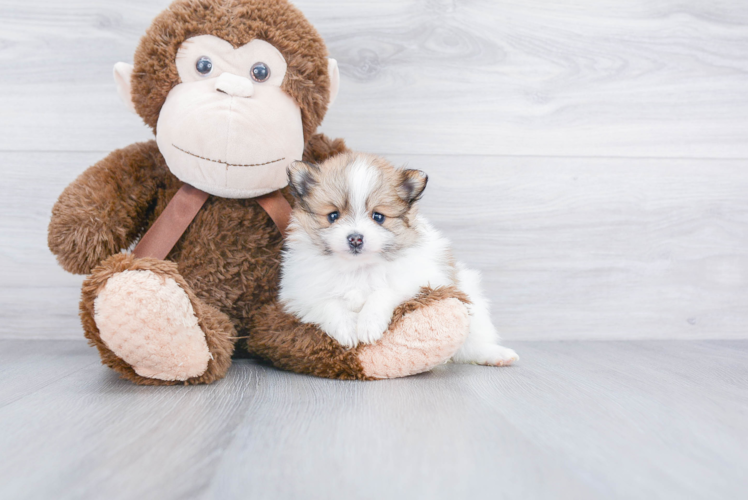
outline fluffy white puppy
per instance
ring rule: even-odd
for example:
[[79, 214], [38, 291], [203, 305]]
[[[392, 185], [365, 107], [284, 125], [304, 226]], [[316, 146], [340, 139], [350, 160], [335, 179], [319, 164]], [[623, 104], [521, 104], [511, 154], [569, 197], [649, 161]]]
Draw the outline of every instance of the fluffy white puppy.
[[339, 343], [349, 347], [377, 341], [387, 329], [396, 307], [419, 293], [422, 287], [456, 286], [470, 298], [470, 336], [452, 360], [460, 362], [499, 366], [511, 364], [519, 358], [514, 351], [499, 345], [499, 337], [491, 321], [488, 303], [481, 290], [479, 274], [454, 261], [450, 249], [450, 243], [417, 212], [417, 203], [427, 185], [427, 177], [422, 171], [398, 169], [382, 158], [358, 153], [348, 153], [331, 158], [320, 166], [297, 161], [288, 168], [290, 185], [297, 202], [293, 211], [283, 258], [280, 297], [287, 311], [305, 322], [316, 324]]

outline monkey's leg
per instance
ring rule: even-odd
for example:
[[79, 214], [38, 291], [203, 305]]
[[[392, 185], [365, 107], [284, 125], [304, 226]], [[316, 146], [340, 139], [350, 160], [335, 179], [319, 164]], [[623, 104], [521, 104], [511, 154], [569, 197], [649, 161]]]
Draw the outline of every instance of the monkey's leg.
[[428, 371], [438, 365], [447, 362], [459, 349], [469, 332], [469, 316], [464, 304], [465, 296], [455, 288], [450, 287], [436, 290], [425, 289], [419, 296], [399, 307], [395, 312], [390, 328], [378, 342], [348, 350], [313, 325], [303, 323], [283, 311], [281, 304], [277, 302], [264, 306], [255, 317], [247, 344], [249, 351], [266, 359], [279, 368], [329, 378], [366, 380], [401, 377]]
[[209, 383], [224, 377], [230, 365], [234, 345], [235, 329], [227, 316], [198, 299], [178, 272], [176, 263], [154, 259], [137, 259], [130, 255], [117, 254], [104, 261], [83, 283], [80, 313], [86, 337], [98, 348], [103, 362], [129, 380], [141, 385], [161, 385]]

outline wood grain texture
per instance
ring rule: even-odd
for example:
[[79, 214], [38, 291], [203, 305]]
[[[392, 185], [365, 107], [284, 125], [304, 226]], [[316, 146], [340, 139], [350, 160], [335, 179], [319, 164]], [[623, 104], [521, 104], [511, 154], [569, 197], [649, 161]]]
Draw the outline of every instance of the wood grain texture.
[[[486, 291], [492, 300], [494, 320], [506, 339], [746, 338], [748, 317], [748, 172], [745, 161], [720, 160], [586, 159], [455, 156], [392, 156], [393, 162], [424, 170], [431, 177], [422, 203], [424, 214], [452, 240], [458, 258], [483, 272]], [[0, 186], [0, 300], [5, 306], [0, 312], [0, 338], [78, 338], [81, 333], [76, 311], [81, 278], [61, 271], [46, 246], [46, 230], [52, 204], [67, 183], [105, 153], [0, 153], [0, 163], [10, 168], [4, 184]]]
[[[281, 500], [288, 498], [419, 498], [694, 499], [741, 498], [748, 485], [744, 470], [748, 457], [748, 341], [517, 342], [510, 344], [523, 356], [518, 366], [506, 369], [447, 364], [425, 375], [396, 380], [364, 383], [323, 380], [282, 372], [247, 361], [235, 363], [225, 380], [213, 386], [141, 388], [120, 380], [99, 363], [95, 352], [80, 341], [0, 341], [0, 376], [14, 383], [0, 385], [0, 497], [17, 499], [160, 498], [248, 498]], [[60, 373], [56, 381], [40, 382], [52, 366]]]
[[[323, 127], [329, 134], [345, 137], [354, 148], [383, 153], [748, 158], [748, 4], [737, 0], [718, 0], [707, 3], [696, 0], [579, 1], [572, 4], [546, 1], [438, 0], [377, 1], [359, 0], [300, 0], [296, 2], [327, 40], [332, 56], [339, 60], [343, 79], [340, 96]], [[4, 28], [0, 40], [0, 110], [0, 150], [105, 151], [150, 137], [150, 132], [118, 102], [110, 71], [115, 61], [130, 61], [138, 40], [153, 17], [168, 4], [168, 0], [74, 0], [69, 2], [2, 0], [0, 7]]]

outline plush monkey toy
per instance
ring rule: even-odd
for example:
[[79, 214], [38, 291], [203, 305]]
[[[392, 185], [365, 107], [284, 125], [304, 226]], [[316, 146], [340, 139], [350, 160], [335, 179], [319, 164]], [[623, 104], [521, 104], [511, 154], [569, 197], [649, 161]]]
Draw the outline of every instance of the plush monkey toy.
[[[331, 378], [366, 379], [397, 377], [425, 371], [451, 358], [468, 333], [468, 319], [463, 297], [454, 289], [426, 290], [396, 311], [388, 332], [378, 343], [345, 349], [313, 325], [303, 324], [284, 312], [276, 297], [282, 237], [289, 205], [286, 166], [295, 159], [318, 162], [347, 149], [342, 140], [331, 140], [315, 132], [337, 92], [339, 77], [336, 61], [329, 59], [322, 38], [297, 9], [284, 0], [178, 0], [156, 18], [137, 48], [133, 67], [123, 63], [115, 65], [115, 80], [123, 100], [154, 130], [156, 140], [119, 149], [81, 174], [61, 195], [53, 209], [48, 238], [49, 246], [67, 272], [89, 275], [83, 285], [80, 313], [86, 338], [99, 350], [103, 363], [134, 383], [151, 385], [210, 383], [225, 376], [235, 350], [266, 360], [280, 368]], [[134, 253], [126, 252], [139, 241]]]

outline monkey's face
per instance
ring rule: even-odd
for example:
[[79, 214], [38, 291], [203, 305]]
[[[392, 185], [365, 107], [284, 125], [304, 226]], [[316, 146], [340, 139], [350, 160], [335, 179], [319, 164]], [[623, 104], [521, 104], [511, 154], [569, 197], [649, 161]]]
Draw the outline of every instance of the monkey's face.
[[156, 17], [135, 51], [134, 64], [116, 63], [114, 74], [118, 92], [128, 107], [156, 132], [158, 146], [172, 172], [180, 179], [214, 195], [238, 198], [256, 197], [286, 186], [285, 168], [293, 161], [301, 159], [306, 142], [312, 138], [337, 94], [340, 79], [336, 61], [328, 57], [324, 41], [300, 11], [288, 0], [173, 0], [170, 6]]
[[286, 186], [286, 167], [293, 161], [301, 159], [304, 148], [303, 126], [300, 108], [281, 88], [287, 69], [286, 61], [278, 50], [265, 41], [255, 40], [235, 50], [230, 43], [210, 34], [189, 38], [180, 47], [176, 60], [180, 81], [169, 93], [159, 115], [157, 127], [157, 143], [172, 173], [181, 180], [214, 195], [232, 198], [245, 198], [258, 196]]

